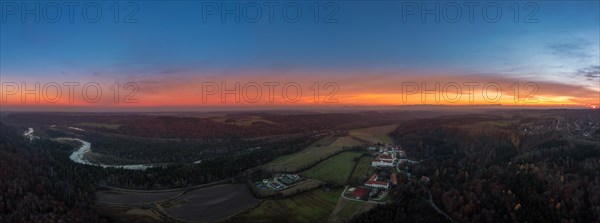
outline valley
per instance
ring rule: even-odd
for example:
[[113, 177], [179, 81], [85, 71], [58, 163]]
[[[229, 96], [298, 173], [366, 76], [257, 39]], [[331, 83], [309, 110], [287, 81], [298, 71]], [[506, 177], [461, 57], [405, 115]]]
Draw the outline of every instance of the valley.
[[[559, 178], [561, 182], [582, 182], [582, 174], [598, 178], [593, 172], [600, 155], [600, 121], [588, 111], [502, 111], [472, 115], [459, 114], [409, 119], [394, 117], [398, 114], [377, 114], [372, 126], [365, 126], [364, 120], [307, 132], [235, 139], [201, 138], [160, 138], [126, 134], [117, 130], [126, 125], [111, 121], [106, 126], [92, 114], [87, 118], [78, 115], [74, 122], [30, 122], [12, 125], [22, 131], [23, 142], [64, 168], [78, 168], [79, 177], [90, 184], [88, 205], [106, 219], [139, 219], [143, 222], [175, 221], [180, 222], [268, 222], [285, 220], [289, 222], [368, 222], [388, 215], [379, 213], [395, 210], [396, 218], [419, 219], [426, 221], [466, 221], [489, 218], [485, 211], [489, 206], [476, 205], [478, 199], [491, 199], [485, 194], [508, 193], [491, 198], [512, 208], [496, 214], [496, 218], [512, 220], [534, 217], [516, 208], [531, 204], [542, 205], [540, 199], [550, 199], [553, 206], [586, 208], [569, 201], [562, 194], [540, 182], [554, 181]], [[245, 121], [268, 119], [252, 116], [241, 123], [220, 119], [215, 122], [246, 127], [255, 125]], [[595, 187], [594, 180], [586, 183], [569, 186], [577, 189]], [[572, 158], [584, 162], [585, 166], [572, 164]], [[588, 200], [591, 209], [597, 204], [597, 200]], [[559, 217], [553, 214], [538, 217], [545, 219]], [[286, 174], [298, 180], [283, 179]], [[536, 214], [551, 211], [535, 209]], [[388, 124], [380, 123], [389, 115]], [[556, 166], [570, 165], [571, 170]], [[163, 152], [174, 155], [162, 158]], [[560, 215], [566, 218], [572, 215], [565, 213]], [[414, 206], [405, 210], [405, 204]], [[282, 125], [272, 121], [269, 125]]]

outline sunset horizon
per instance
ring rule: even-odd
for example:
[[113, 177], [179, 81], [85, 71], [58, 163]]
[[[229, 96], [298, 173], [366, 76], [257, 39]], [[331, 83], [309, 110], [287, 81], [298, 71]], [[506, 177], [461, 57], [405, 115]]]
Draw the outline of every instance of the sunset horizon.
[[[66, 9], [89, 9], [81, 15], [53, 17], [54, 4], [24, 4], [3, 3], [0, 64], [2, 104], [4, 108], [27, 107], [95, 107], [105, 109], [125, 107], [178, 107], [245, 106], [253, 104], [267, 107], [306, 106], [335, 104], [355, 106], [425, 104], [500, 104], [514, 106], [548, 105], [585, 107], [600, 106], [600, 28], [597, 2], [584, 1], [579, 4], [559, 2], [520, 3], [448, 3], [380, 2], [376, 4], [357, 2], [323, 3], [313, 5], [306, 3], [242, 3], [186, 2], [166, 4], [159, 8], [157, 2], [122, 3], [122, 15], [110, 10], [117, 6], [108, 3], [58, 4]], [[283, 14], [266, 14], [273, 7], [287, 9]], [[19, 9], [40, 8], [40, 14], [27, 14]], [[216, 92], [203, 89], [206, 83], [219, 86]], [[104, 18], [93, 15], [93, 7], [104, 12]], [[229, 92], [226, 100], [220, 100], [222, 92]], [[239, 14], [229, 12], [225, 9], [241, 10]], [[180, 9], [176, 14], [168, 11], [175, 8]], [[322, 7], [321, 11], [313, 11], [315, 6]], [[305, 13], [297, 17], [294, 10]], [[258, 20], [252, 20], [256, 9]], [[100, 91], [102, 98], [94, 98]], [[515, 5], [523, 10], [514, 10]]]
[[63, 223], [394, 223], [437, 223], [600, 222], [600, 0], [471, 0], [467, 1], [415, 0], [216, 0], [0, 0], [0, 223], [58, 222]]

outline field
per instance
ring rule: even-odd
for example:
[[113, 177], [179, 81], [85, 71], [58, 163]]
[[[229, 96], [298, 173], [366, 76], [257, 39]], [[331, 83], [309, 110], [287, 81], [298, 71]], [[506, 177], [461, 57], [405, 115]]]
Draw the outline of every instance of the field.
[[374, 143], [393, 144], [394, 142], [392, 138], [387, 134], [395, 130], [398, 125], [387, 125], [385, 126], [379, 126], [360, 129], [351, 130], [349, 133], [351, 136]]
[[328, 182], [340, 185], [346, 184], [348, 179], [352, 173], [352, 170], [355, 165], [354, 159], [358, 158], [362, 154], [355, 152], [344, 152], [326, 160], [311, 168], [303, 172], [302, 174], [308, 177], [317, 179], [326, 182]]
[[[110, 206], [103, 206], [103, 213], [108, 215], [109, 217], [124, 218], [135, 216], [145, 216], [150, 223], [153, 220], [159, 220], [160, 212], [180, 221], [215, 221], [222, 220], [255, 206], [258, 202], [249, 191], [245, 184], [235, 184], [233, 185], [222, 185], [197, 189], [184, 194], [178, 197], [183, 191], [153, 192], [117, 191], [119, 190], [99, 191], [96, 194], [96, 201], [100, 204], [107, 204]], [[156, 208], [148, 208], [147, 204], [156, 204]]]
[[179, 195], [182, 191], [160, 192], [153, 193], [147, 192], [129, 192], [113, 190], [107, 191], [100, 191], [96, 192], [96, 200], [98, 203], [107, 204], [132, 205], [140, 205], [152, 203], [162, 201]]
[[291, 195], [297, 193], [297, 191], [301, 191], [308, 190], [310, 189], [319, 187], [321, 185], [319, 182], [312, 180], [304, 180], [304, 181], [293, 187], [279, 191], [282, 195], [286, 196]]
[[347, 201], [341, 210], [338, 214], [339, 217], [345, 219], [349, 220], [349, 218], [353, 216], [355, 213], [360, 207], [365, 202], [351, 201]]
[[350, 137], [334, 137], [330, 136], [322, 139], [316, 142], [312, 145], [305, 149], [299, 152], [289, 155], [281, 157], [266, 165], [275, 168], [281, 168], [282, 170], [293, 171], [309, 165], [318, 162], [324, 158], [341, 150], [345, 147], [357, 146], [362, 145], [360, 142]]
[[352, 182], [356, 182], [367, 179], [373, 171], [371, 167], [371, 163], [373, 159], [372, 157], [364, 156], [359, 160], [359, 161], [354, 171], [350, 180]]
[[255, 206], [259, 201], [251, 194], [246, 185], [242, 184], [233, 184], [231, 185], [221, 185], [212, 187], [202, 188], [192, 191], [174, 200], [159, 204], [164, 208], [165, 212], [173, 218], [182, 221], [195, 221], [212, 222], [222, 220]]
[[299, 195], [284, 199], [274, 200], [266, 200], [257, 207], [248, 212], [233, 219], [233, 222], [317, 222], [326, 222], [331, 212], [337, 203], [341, 190], [333, 190], [329, 191], [317, 190], [314, 191], [303, 193]]
[[329, 222], [348, 222], [356, 215], [374, 208], [377, 204], [365, 202], [353, 201], [344, 199], [340, 199], [337, 205], [332, 212], [329, 218]]
[[259, 192], [262, 196], [272, 196], [278, 194], [285, 196], [296, 194], [300, 191], [303, 191], [313, 189], [318, 187], [322, 184], [320, 182], [310, 179], [309, 180], [305, 180], [301, 182], [290, 188], [287, 188], [283, 190], [277, 191], [274, 190], [270, 188], [267, 188]]

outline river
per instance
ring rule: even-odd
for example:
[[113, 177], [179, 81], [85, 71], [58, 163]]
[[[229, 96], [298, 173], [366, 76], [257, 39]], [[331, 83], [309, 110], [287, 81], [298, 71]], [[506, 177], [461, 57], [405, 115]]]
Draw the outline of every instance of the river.
[[118, 168], [134, 170], [144, 170], [153, 167], [153, 165], [145, 164], [140, 164], [118, 165], [114, 165], [98, 163], [93, 163], [85, 158], [85, 154], [92, 152], [91, 147], [91, 143], [80, 139], [74, 138], [57, 138], [57, 140], [71, 140], [79, 142], [83, 144], [68, 157], [74, 162], [82, 164], [99, 166], [107, 168]]
[[25, 131], [23, 135], [24, 136], [30, 140], [31, 141], [36, 137], [33, 135], [34, 129], [32, 128], [27, 128], [29, 129]]
[[[92, 152], [91, 147], [91, 143], [77, 138], [56, 138], [56, 140], [64, 140], [77, 141], [81, 143], [82, 145], [72, 153], [69, 157], [73, 162], [88, 165], [96, 166], [100, 166], [106, 168], [117, 168], [133, 170], [144, 170], [155, 166], [148, 164], [138, 164], [120, 165], [116, 165], [97, 163], [93, 163], [87, 159], [86, 159], [85, 155]], [[23, 135], [30, 140], [37, 138], [39, 138], [33, 135], [35, 129], [29, 128]]]

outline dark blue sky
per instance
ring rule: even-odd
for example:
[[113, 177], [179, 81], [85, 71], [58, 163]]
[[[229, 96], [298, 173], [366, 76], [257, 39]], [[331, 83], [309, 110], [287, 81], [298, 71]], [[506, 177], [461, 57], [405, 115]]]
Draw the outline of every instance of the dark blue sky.
[[[320, 14], [318, 23], [314, 23], [313, 1], [297, 1], [303, 13], [298, 22], [286, 21], [282, 14], [283, 1], [276, 6], [273, 22], [269, 22], [266, 1], [237, 1], [242, 9], [249, 4], [247, 17], [252, 17], [256, 5], [261, 6], [262, 16], [256, 24], [242, 19], [238, 24], [232, 15], [228, 15], [223, 23], [219, 13], [223, 11], [221, 2], [183, 1], [140, 1], [126, 9], [126, 2], [120, 2], [120, 16], [118, 24], [113, 21], [114, 12], [110, 7], [114, 2], [101, 2], [102, 16], [96, 23], [87, 22], [82, 16], [83, 1], [75, 9], [74, 22], [69, 22], [66, 7], [62, 7], [62, 16], [57, 23], [48, 22], [42, 17], [40, 22], [36, 22], [33, 15], [25, 15], [26, 22], [21, 21], [22, 3], [32, 7], [35, 2], [17, 2], [20, 11], [8, 13], [12, 8], [3, 1], [2, 9], [0, 70], [3, 77], [11, 79], [28, 78], [81, 77], [108, 75], [134, 75], [139, 76], [160, 74], [215, 75], [228, 70], [242, 71], [297, 70], [352, 70], [387, 71], [408, 70], [454, 73], [458, 72], [519, 77], [549, 81], [566, 82], [598, 89], [598, 78], [584, 76], [586, 69], [594, 74], [599, 68], [600, 40], [600, 7], [598, 1], [536, 1], [527, 7], [526, 2], [519, 2], [518, 22], [514, 22], [514, 1], [498, 1], [502, 11], [499, 21], [493, 23], [485, 19], [496, 17], [495, 8], [488, 8], [487, 18], [482, 13], [484, 2], [475, 7], [473, 22], [469, 21], [467, 8], [462, 1], [456, 2], [461, 8], [462, 15], [456, 24], [444, 19], [444, 7], [449, 17], [454, 17], [456, 8], [448, 2], [438, 2], [441, 9], [440, 21], [436, 23], [434, 15], [426, 15], [426, 22], [421, 20], [422, 6], [434, 8], [436, 2], [417, 3], [404, 1], [339, 1], [326, 8], [326, 1], [319, 1]], [[203, 4], [220, 7], [215, 14], [206, 15], [207, 22], [203, 21]], [[415, 14], [402, 14], [408, 3], [419, 7]], [[138, 12], [130, 18], [135, 23], [124, 23], [122, 18], [135, 8]], [[322, 19], [336, 8], [337, 12], [331, 17], [335, 23], [324, 23]], [[234, 7], [237, 2], [227, 1], [227, 7]], [[295, 15], [292, 8], [287, 10], [291, 18]], [[87, 15], [94, 17], [93, 7]], [[49, 17], [53, 16], [51, 7]]]

